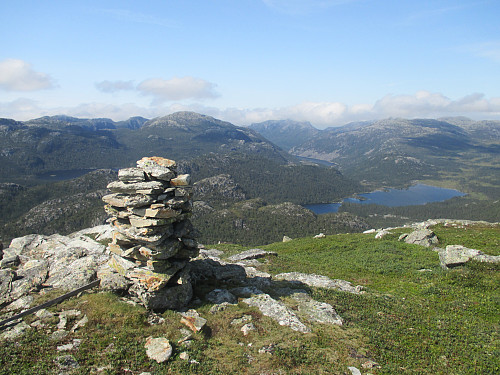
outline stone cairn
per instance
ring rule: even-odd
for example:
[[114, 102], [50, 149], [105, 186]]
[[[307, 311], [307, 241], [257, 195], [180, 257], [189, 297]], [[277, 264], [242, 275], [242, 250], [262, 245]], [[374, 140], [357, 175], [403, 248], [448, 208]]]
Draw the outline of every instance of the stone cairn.
[[178, 175], [175, 161], [158, 157], [145, 157], [137, 162], [137, 167], [121, 169], [118, 173], [118, 181], [111, 182], [107, 187], [112, 193], [101, 198], [106, 203], [105, 210], [112, 216], [109, 220], [114, 228], [113, 240], [107, 247], [112, 255], [106, 267], [100, 270], [101, 288], [127, 293], [137, 298], [145, 307], [152, 310], [179, 309], [186, 305], [192, 297], [192, 288], [190, 280], [189, 260], [199, 254], [198, 245], [193, 237], [194, 231], [189, 219], [192, 209], [192, 195], [189, 174]]

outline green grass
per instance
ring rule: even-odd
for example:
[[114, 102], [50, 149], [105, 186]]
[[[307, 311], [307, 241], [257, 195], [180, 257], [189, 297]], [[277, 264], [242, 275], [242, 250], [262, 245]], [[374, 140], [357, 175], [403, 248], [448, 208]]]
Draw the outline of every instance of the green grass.
[[475, 223], [476, 224], [451, 226], [445, 227], [442, 225], [437, 225], [432, 228], [440, 240], [440, 247], [444, 247], [447, 245], [453, 245], [460, 244], [464, 246], [482, 251], [490, 255], [500, 255], [500, 225], [494, 225]]
[[[372, 235], [355, 234], [333, 235], [323, 239], [303, 238], [286, 243], [275, 243], [262, 248], [278, 252], [278, 257], [268, 256], [262, 264], [272, 273], [295, 271], [320, 274], [349, 281], [365, 286], [366, 293], [361, 295], [312, 288], [312, 298], [330, 303], [346, 321], [342, 327], [310, 323], [313, 333], [303, 334], [281, 326], [255, 309], [242, 303], [215, 314], [209, 312], [212, 305], [206, 302], [196, 307], [198, 312], [208, 320], [206, 332], [195, 334], [190, 348], [178, 343], [183, 326], [177, 313], [170, 311], [163, 313], [165, 324], [152, 326], [147, 323], [147, 313], [141, 306], [133, 306], [108, 293], [86, 294], [53, 307], [52, 311], [76, 308], [89, 317], [89, 323], [60, 343], [51, 341], [46, 331], [32, 330], [15, 342], [2, 342], [0, 346], [0, 374], [45, 374], [58, 373], [53, 360], [64, 353], [57, 352], [56, 347], [78, 337], [83, 340], [79, 350], [70, 352], [82, 366], [75, 374], [96, 373], [100, 367], [102, 374], [139, 374], [144, 371], [160, 374], [346, 374], [348, 366], [356, 366], [364, 374], [497, 374], [500, 370], [500, 292], [500, 266], [474, 262], [446, 271], [440, 268], [437, 253], [429, 249], [396, 241], [402, 230], [396, 230], [394, 234], [377, 241]], [[463, 244], [491, 254], [498, 248], [498, 226], [473, 225], [466, 228], [434, 226], [442, 246], [449, 244]], [[143, 345], [148, 336], [166, 336], [174, 346], [173, 357], [161, 365], [148, 359]], [[257, 330], [245, 337], [231, 321], [249, 313]], [[228, 244], [210, 246], [224, 251], [226, 256], [245, 250], [243, 246]], [[260, 354], [259, 349], [274, 343], [274, 354]], [[363, 369], [362, 364], [369, 360], [377, 362], [381, 368]], [[184, 351], [199, 364], [183, 360], [178, 356]], [[207, 290], [218, 285], [205, 283], [200, 288]], [[286, 299], [292, 308], [296, 308], [292, 299]], [[29, 324], [34, 317], [26, 317]]]

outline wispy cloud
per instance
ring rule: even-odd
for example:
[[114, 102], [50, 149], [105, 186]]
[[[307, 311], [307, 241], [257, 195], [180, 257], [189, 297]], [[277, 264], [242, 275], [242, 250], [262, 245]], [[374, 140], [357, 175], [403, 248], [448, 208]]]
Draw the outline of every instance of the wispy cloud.
[[156, 103], [161, 103], [167, 101], [171, 101], [189, 99], [204, 99], [215, 98], [219, 96], [215, 90], [216, 85], [203, 79], [188, 76], [179, 78], [175, 77], [169, 80], [165, 80], [160, 78], [154, 78], [143, 81], [137, 87], [138, 91], [145, 95], [150, 95], [154, 97]]
[[107, 93], [111, 93], [121, 91], [134, 90], [144, 95], [153, 97], [153, 104], [157, 105], [165, 102], [182, 100], [205, 99], [211, 99], [216, 98], [220, 95], [215, 91], [216, 84], [207, 81], [202, 79], [189, 76], [184, 77], [175, 77], [170, 79], [156, 78], [152, 78], [144, 80], [137, 85], [134, 85], [133, 81], [125, 81], [121, 80], [115, 81], [109, 81], [107, 80], [95, 83], [96, 88], [100, 91]]
[[19, 59], [7, 59], [0, 62], [0, 89], [8, 91], [34, 91], [48, 89], [54, 87], [54, 80], [47, 74], [35, 71], [31, 65], [31, 64]]
[[434, 93], [427, 91], [420, 91], [410, 95], [387, 95], [373, 103], [348, 105], [340, 102], [305, 102], [289, 106], [277, 108], [220, 108], [204, 105], [199, 102], [185, 103], [180, 102], [168, 103], [153, 103], [149, 106], [139, 106], [133, 103], [114, 104], [104, 103], [84, 103], [70, 107], [47, 108], [43, 104], [27, 99], [20, 99], [7, 103], [0, 103], [0, 110], [2, 116], [22, 120], [48, 115], [65, 114], [77, 117], [107, 117], [116, 120], [123, 120], [133, 116], [142, 116], [148, 118], [163, 116], [178, 111], [192, 111], [209, 115], [239, 125], [247, 125], [268, 120], [291, 119], [299, 121], [308, 121], [318, 128], [323, 128], [331, 126], [339, 126], [353, 121], [374, 120], [391, 117], [414, 118], [434, 118], [454, 116], [466, 116], [476, 119], [485, 119], [500, 120], [500, 97], [488, 98], [483, 94], [475, 93], [456, 99], [451, 99], [440, 93]]
[[473, 46], [467, 47], [474, 55], [494, 61], [500, 63], [500, 41], [487, 41], [489, 42], [484, 42]]
[[104, 81], [95, 83], [96, 88], [100, 91], [104, 92], [109, 93], [120, 91], [131, 90], [135, 89], [135, 87], [133, 83], [133, 81], [112, 81], [106, 80]]
[[413, 13], [409, 15], [405, 22], [410, 23], [420, 22], [424, 19], [426, 20], [430, 18], [441, 17], [446, 15], [463, 9], [471, 6], [474, 4], [462, 4], [446, 7], [437, 7], [431, 8]]
[[173, 20], [156, 17], [156, 16], [133, 11], [126, 9], [99, 9], [99, 11], [121, 21], [128, 22], [147, 24], [168, 27], [178, 27], [178, 22]]
[[323, 10], [334, 6], [352, 2], [359, 0], [262, 0], [265, 5], [281, 13], [293, 15], [305, 14]]
[[270, 109], [230, 109], [212, 113], [225, 120], [244, 125], [271, 119], [293, 119], [299, 121], [308, 121], [320, 128], [342, 125], [354, 121], [373, 120], [391, 117], [418, 118], [436, 118], [450, 116], [468, 116], [473, 118], [494, 119], [500, 119], [500, 98], [486, 98], [484, 94], [476, 93], [453, 100], [440, 93], [434, 93], [426, 91], [420, 91], [412, 95], [387, 95], [371, 104], [359, 104], [349, 105], [338, 102], [305, 102], [286, 107]]

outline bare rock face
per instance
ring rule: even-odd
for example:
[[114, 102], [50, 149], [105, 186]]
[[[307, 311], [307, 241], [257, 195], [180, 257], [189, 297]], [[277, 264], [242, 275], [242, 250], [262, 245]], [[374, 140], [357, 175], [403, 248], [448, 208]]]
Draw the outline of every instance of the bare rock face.
[[412, 232], [409, 234], [400, 236], [400, 240], [404, 240], [407, 243], [411, 244], [415, 244], [427, 247], [433, 246], [439, 243], [439, 241], [437, 237], [433, 231], [429, 229], [421, 229]]
[[334, 289], [351, 293], [356, 294], [360, 294], [362, 287], [360, 286], [354, 286], [349, 282], [344, 280], [336, 279], [331, 279], [326, 276], [313, 274], [307, 274], [296, 272], [292, 272], [286, 273], [279, 274], [273, 277], [273, 279], [278, 280], [284, 280], [295, 283], [300, 284], [304, 284], [308, 286], [325, 288], [328, 289]]
[[444, 249], [438, 249], [439, 256], [441, 265], [444, 268], [449, 268], [462, 265], [471, 260], [475, 260], [481, 262], [496, 263], [500, 263], [500, 256], [496, 256], [488, 255], [479, 250], [467, 248], [461, 245], [449, 245]]
[[251, 306], [259, 308], [263, 315], [270, 317], [278, 321], [279, 325], [287, 326], [296, 331], [304, 333], [311, 332], [311, 329], [302, 323], [294, 312], [282, 302], [274, 299], [269, 294], [261, 293], [245, 299], [241, 301]]
[[[109, 255], [105, 254], [106, 250], [105, 246], [85, 235], [80, 231], [67, 236], [63, 236], [56, 234], [50, 236], [38, 235], [29, 235], [12, 240], [0, 265], [0, 304], [7, 303], [17, 300], [30, 293], [36, 292], [45, 287], [50, 287], [65, 290], [72, 290], [88, 284], [97, 278], [97, 269], [109, 259]], [[84, 232], [98, 236], [105, 233], [109, 229], [108, 225], [88, 229]]]
[[138, 298], [146, 308], [153, 310], [178, 309], [184, 307], [192, 297], [189, 260], [198, 255], [198, 245], [194, 237], [195, 233], [189, 219], [192, 209], [192, 194], [189, 175], [178, 175], [175, 161], [158, 157], [145, 157], [137, 162], [137, 167], [123, 169], [118, 172], [119, 181], [112, 182], [107, 186], [113, 193], [103, 197], [106, 211], [111, 215], [110, 221], [115, 231], [108, 249], [113, 255], [107, 264], [99, 270], [102, 288], [128, 293]]

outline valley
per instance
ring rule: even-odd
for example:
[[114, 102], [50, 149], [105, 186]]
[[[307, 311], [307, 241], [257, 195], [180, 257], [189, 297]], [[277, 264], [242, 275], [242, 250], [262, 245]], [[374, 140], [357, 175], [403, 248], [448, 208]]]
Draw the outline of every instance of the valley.
[[[156, 119], [133, 118], [118, 123], [108, 119], [81, 119], [65, 116], [44, 117], [23, 122], [0, 118], [0, 186], [1, 235], [4, 241], [21, 234], [68, 232], [103, 221], [105, 216], [100, 207], [100, 198], [105, 191], [105, 186], [118, 168], [130, 166], [141, 157], [154, 155], [176, 159], [182, 172], [191, 174], [195, 183], [196, 210], [193, 219], [199, 229], [202, 241], [240, 242], [247, 244], [262, 244], [280, 240], [283, 235], [300, 236], [323, 232], [330, 234], [405, 223], [432, 218], [466, 219], [500, 221], [500, 122], [477, 121], [461, 118], [415, 120], [395, 119], [354, 123], [340, 127], [318, 130], [310, 124], [291, 121], [270, 121], [245, 128], [192, 112], [180, 112]], [[365, 192], [390, 188], [406, 188], [416, 183], [460, 190], [466, 196], [420, 206], [390, 207], [374, 204], [359, 204], [346, 201], [337, 214], [317, 215], [301, 207], [310, 204], [327, 204]], [[71, 197], [79, 193], [78, 203]]]

